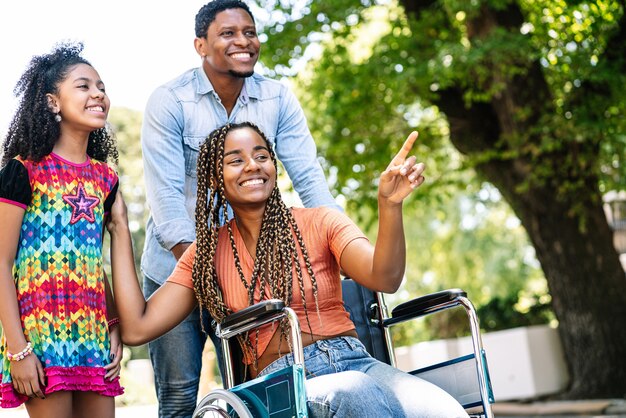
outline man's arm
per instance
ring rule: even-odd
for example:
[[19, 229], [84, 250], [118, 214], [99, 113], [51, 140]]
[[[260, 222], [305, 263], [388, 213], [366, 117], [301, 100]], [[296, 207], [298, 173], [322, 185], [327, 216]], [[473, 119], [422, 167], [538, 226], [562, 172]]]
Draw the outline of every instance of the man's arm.
[[155, 235], [160, 245], [167, 249], [180, 254], [184, 251], [174, 251], [173, 248], [179, 243], [189, 243], [193, 241], [195, 234], [194, 222], [189, 216], [185, 207], [186, 197], [184, 193], [185, 181], [185, 162], [183, 144], [183, 111], [176, 99], [168, 89], [161, 87], [152, 94], [147, 104], [142, 127], [142, 146], [146, 195], [155, 227]]
[[172, 247], [171, 251], [177, 260], [181, 259], [180, 258], [191, 244], [190, 242], [182, 242], [178, 244], [177, 244], [173, 247]]
[[284, 166], [292, 182], [294, 187], [305, 207], [328, 206], [343, 210], [336, 202], [330, 193], [324, 172], [317, 158], [317, 149], [308, 127], [304, 113], [297, 99], [286, 87], [282, 99], [278, 130], [276, 137], [276, 148], [277, 156]]

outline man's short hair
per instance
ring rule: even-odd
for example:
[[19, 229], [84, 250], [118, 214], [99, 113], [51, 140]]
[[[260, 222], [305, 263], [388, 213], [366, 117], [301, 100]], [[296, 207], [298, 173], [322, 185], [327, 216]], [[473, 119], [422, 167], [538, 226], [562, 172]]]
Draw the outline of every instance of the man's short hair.
[[195, 31], [196, 37], [201, 38], [206, 37], [210, 24], [215, 20], [217, 14], [222, 11], [229, 9], [234, 9], [239, 8], [245, 10], [250, 16], [253, 22], [256, 22], [247, 4], [240, 0], [213, 0], [202, 7], [198, 12], [195, 18]]

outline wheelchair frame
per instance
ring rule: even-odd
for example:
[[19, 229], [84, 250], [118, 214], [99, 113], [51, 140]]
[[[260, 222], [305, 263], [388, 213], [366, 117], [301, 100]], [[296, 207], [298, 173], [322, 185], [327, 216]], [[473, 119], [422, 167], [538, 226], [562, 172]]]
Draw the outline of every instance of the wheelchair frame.
[[[449, 289], [420, 297], [404, 303], [395, 307], [389, 316], [383, 294], [376, 292], [377, 306], [372, 307], [372, 311], [377, 309], [381, 319], [380, 324], [383, 328], [390, 364], [396, 368], [396, 360], [392, 342], [390, 328], [395, 325], [424, 316], [460, 306], [465, 310], [470, 326], [473, 353], [469, 355], [410, 372], [415, 375], [439, 385], [437, 381], [424, 375], [427, 372], [448, 369], [442, 373], [452, 374], [455, 372], [451, 369], [461, 362], [474, 360], [480, 400], [470, 404], [465, 403], [460, 399], [456, 398], [467, 409], [477, 406], [482, 406], [482, 415], [488, 418], [493, 418], [491, 404], [495, 402], [491, 385], [485, 351], [482, 342], [478, 318], [474, 307], [464, 291], [460, 289]], [[449, 391], [449, 387], [442, 387]]]
[[[216, 325], [216, 335], [220, 338], [224, 357], [224, 390], [220, 389], [212, 391], [201, 400], [193, 414], [193, 418], [200, 417], [207, 412], [214, 412], [223, 417], [229, 418], [229, 408], [241, 418], [258, 418], [252, 413], [261, 414], [262, 418], [271, 416], [261, 411], [268, 406], [254, 394], [255, 387], [268, 382], [274, 383], [278, 386], [288, 380], [287, 387], [295, 399], [294, 405], [289, 405], [296, 413], [297, 418], [307, 418], [304, 385], [305, 378], [304, 367], [304, 358], [300, 325], [296, 313], [290, 308], [285, 306], [283, 301], [275, 299], [266, 300], [242, 310], [227, 317], [222, 323]], [[258, 377], [242, 384], [235, 386], [235, 372], [233, 366], [234, 361], [230, 345], [230, 339], [271, 322], [282, 320], [284, 317], [289, 321], [294, 359], [294, 365], [263, 377]], [[225, 408], [213, 402], [223, 401], [229, 406]], [[255, 411], [250, 411], [249, 406], [253, 407]], [[273, 415], [279, 417], [283, 415]]]
[[[483, 416], [487, 418], [493, 418], [491, 405], [494, 401], [487, 365], [485, 351], [482, 345], [478, 320], [474, 307], [464, 291], [460, 289], [451, 289], [419, 297], [395, 307], [390, 316], [383, 295], [377, 292], [372, 292], [349, 280], [343, 280], [344, 293], [348, 284], [353, 283], [371, 296], [361, 307], [367, 310], [367, 323], [363, 324], [363, 318], [355, 322], [359, 336], [363, 340], [359, 328], [363, 329], [363, 325], [380, 329], [384, 336], [384, 349], [373, 350], [371, 342], [362, 341], [373, 356], [396, 367], [396, 361], [391, 340], [390, 327], [423, 316], [459, 306], [463, 307], [470, 323], [473, 354], [418, 370], [409, 372], [436, 384], [438, 383], [425, 376], [433, 370], [440, 375], [442, 374], [455, 377], [455, 366], [461, 362], [471, 363], [475, 365], [480, 401], [469, 405], [462, 403], [466, 409], [482, 405], [482, 415], [470, 412], [470, 416]], [[221, 338], [223, 352], [225, 357], [224, 368], [225, 373], [224, 386], [226, 390], [212, 391], [201, 400], [193, 414], [194, 418], [203, 416], [205, 412], [212, 411], [223, 417], [230, 417], [228, 410], [212, 403], [217, 400], [223, 401], [242, 418], [255, 417], [241, 400], [229, 391], [263, 378], [258, 378], [235, 387], [233, 360], [229, 339], [268, 323], [287, 318], [291, 328], [292, 345], [294, 352], [294, 386], [304, 388], [304, 359], [300, 326], [295, 312], [279, 300], [266, 300], [227, 317], [223, 323], [216, 328], [216, 334]], [[307, 417], [304, 389], [296, 398], [297, 418]], [[261, 412], [261, 417], [270, 416]], [[450, 389], [442, 386], [446, 390]]]

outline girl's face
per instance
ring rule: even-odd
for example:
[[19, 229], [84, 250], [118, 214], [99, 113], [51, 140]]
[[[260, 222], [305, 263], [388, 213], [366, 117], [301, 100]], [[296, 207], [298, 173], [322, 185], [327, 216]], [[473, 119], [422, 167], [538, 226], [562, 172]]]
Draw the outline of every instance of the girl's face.
[[223, 175], [226, 198], [233, 207], [260, 204], [264, 205], [271, 194], [276, 182], [276, 170], [265, 140], [252, 128], [245, 127], [232, 130], [226, 136], [224, 147], [224, 154]]
[[50, 106], [52, 111], [61, 115], [62, 119], [61, 123], [62, 127], [83, 130], [90, 132], [105, 126], [110, 105], [110, 101], [105, 91], [105, 87], [96, 70], [88, 64], [79, 64], [71, 68], [66, 78], [57, 85], [58, 93], [48, 95]]

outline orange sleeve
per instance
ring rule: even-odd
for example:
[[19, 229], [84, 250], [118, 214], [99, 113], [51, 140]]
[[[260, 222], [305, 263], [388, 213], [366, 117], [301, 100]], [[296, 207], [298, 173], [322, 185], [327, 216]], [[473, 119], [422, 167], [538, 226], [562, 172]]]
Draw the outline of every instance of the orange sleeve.
[[167, 280], [169, 282], [179, 284], [188, 288], [193, 289], [192, 271], [196, 252], [196, 242], [194, 241], [186, 250], [178, 261], [174, 270]]
[[322, 219], [319, 224], [326, 226], [327, 241], [332, 252], [338, 264], [340, 264], [341, 256], [343, 251], [349, 243], [356, 239], [368, 239], [356, 224], [344, 213], [332, 208], [326, 208], [322, 214]]

